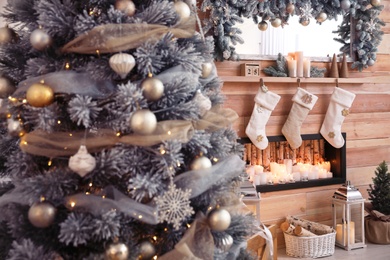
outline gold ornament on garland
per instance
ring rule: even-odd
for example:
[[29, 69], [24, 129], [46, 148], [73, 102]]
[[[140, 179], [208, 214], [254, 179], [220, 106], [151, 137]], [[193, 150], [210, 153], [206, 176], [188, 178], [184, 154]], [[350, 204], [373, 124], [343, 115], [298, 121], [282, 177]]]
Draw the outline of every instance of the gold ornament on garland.
[[229, 212], [227, 210], [223, 209], [215, 209], [211, 211], [208, 216], [208, 223], [210, 227], [213, 231], [224, 231], [230, 226], [231, 220], [231, 216]]
[[155, 250], [156, 251], [154, 246], [151, 242], [147, 241], [144, 241], [140, 243], [140, 254], [139, 259], [144, 259], [149, 260], [147, 259], [152, 259], [155, 254]]
[[38, 202], [33, 204], [30, 208], [28, 212], [28, 218], [32, 225], [39, 228], [45, 228], [50, 226], [54, 221], [56, 214], [57, 210], [51, 203], [44, 201], [40, 202]]
[[327, 14], [324, 12], [320, 12], [316, 18], [317, 21], [321, 23], [325, 21], [327, 18]]
[[17, 40], [17, 36], [14, 30], [11, 29], [7, 26], [0, 28], [0, 44], [12, 43], [13, 42]]
[[36, 49], [41, 51], [48, 47], [52, 44], [52, 39], [50, 35], [49, 35], [43, 30], [39, 28], [33, 31], [30, 36], [30, 42], [32, 46]]
[[16, 88], [9, 79], [3, 76], [0, 76], [0, 98], [8, 98], [16, 89]]
[[54, 99], [54, 92], [51, 87], [42, 83], [35, 83], [28, 88], [26, 93], [26, 97], [27, 101], [31, 106], [36, 107], [44, 107], [49, 105], [53, 103]]
[[150, 134], [154, 132], [157, 126], [157, 119], [154, 113], [152, 112], [148, 109], [141, 109], [133, 113], [130, 120], [130, 126], [133, 131], [137, 134], [145, 135]]
[[115, 8], [123, 12], [129, 16], [133, 16], [135, 14], [136, 8], [134, 4], [131, 0], [117, 0], [115, 4]]
[[108, 260], [127, 260], [129, 255], [129, 250], [127, 246], [123, 243], [115, 242], [111, 244], [110, 244], [106, 250], [105, 253], [105, 259]]
[[265, 21], [260, 21], [262, 22], [258, 23], [258, 29], [262, 31], [266, 31], [268, 27], [268, 23]]
[[191, 170], [201, 170], [209, 168], [212, 166], [210, 159], [204, 156], [200, 156], [193, 161], [190, 166]]
[[174, 7], [176, 12], [180, 18], [180, 22], [181, 22], [185, 21], [189, 19], [191, 15], [191, 11], [190, 7], [184, 2], [182, 1], [178, 1], [174, 3]]
[[109, 64], [112, 69], [123, 79], [125, 79], [129, 72], [134, 68], [135, 64], [135, 60], [133, 56], [129, 54], [125, 53], [117, 53], [112, 56], [109, 60]]
[[370, 2], [372, 6], [376, 7], [380, 5], [381, 5], [381, 1], [379, 0], [371, 0]]
[[202, 73], [201, 77], [204, 78], [208, 78], [210, 76], [213, 69], [213, 64], [210, 62], [206, 62], [202, 64]]
[[271, 21], [271, 25], [276, 28], [280, 26], [281, 26], [282, 22], [280, 18], [276, 18], [272, 20]]
[[148, 101], [156, 101], [160, 99], [164, 93], [164, 86], [162, 82], [158, 79], [154, 77], [151, 76], [142, 81], [141, 85], [142, 91], [143, 89], [143, 94]]
[[295, 10], [295, 5], [291, 3], [289, 3], [286, 8], [286, 12], [289, 14], [293, 14]]

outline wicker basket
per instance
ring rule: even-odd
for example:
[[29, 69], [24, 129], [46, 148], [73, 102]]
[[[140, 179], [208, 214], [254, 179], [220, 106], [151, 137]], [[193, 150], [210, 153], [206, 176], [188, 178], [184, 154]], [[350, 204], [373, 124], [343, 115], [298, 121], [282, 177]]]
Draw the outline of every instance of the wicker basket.
[[284, 233], [284, 235], [286, 246], [286, 254], [290, 256], [302, 258], [308, 257], [313, 258], [317, 258], [321, 257], [330, 256], [334, 254], [335, 248], [335, 243], [336, 231], [328, 234], [316, 236], [308, 237], [300, 237]]

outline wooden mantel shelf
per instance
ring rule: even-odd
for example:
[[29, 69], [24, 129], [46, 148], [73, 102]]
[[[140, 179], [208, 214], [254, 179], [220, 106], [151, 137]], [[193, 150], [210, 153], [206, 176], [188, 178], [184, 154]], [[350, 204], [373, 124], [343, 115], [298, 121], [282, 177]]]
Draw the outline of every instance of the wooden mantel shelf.
[[344, 84], [362, 84], [371, 82], [375, 82], [375, 79], [369, 78], [301, 78], [279, 77], [269, 77], [247, 76], [220, 76], [220, 79], [224, 82], [237, 82], [243, 83], [247, 82], [249, 83], [256, 82], [260, 82], [260, 79], [263, 79], [264, 83], [273, 83], [271, 82], [280, 83], [295, 83], [299, 81], [301, 84], [310, 83], [321, 83], [325, 84], [334, 83]]

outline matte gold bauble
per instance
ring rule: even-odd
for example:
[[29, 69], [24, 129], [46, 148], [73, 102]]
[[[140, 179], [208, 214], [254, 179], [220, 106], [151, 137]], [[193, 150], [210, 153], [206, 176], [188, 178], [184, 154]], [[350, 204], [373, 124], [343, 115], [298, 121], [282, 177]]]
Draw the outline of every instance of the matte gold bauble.
[[29, 87], [26, 93], [26, 97], [27, 101], [31, 106], [36, 107], [44, 107], [50, 105], [54, 100], [54, 93], [52, 89], [52, 88], [47, 85], [40, 83], [35, 83]]
[[110, 57], [109, 62], [110, 67], [123, 79], [125, 79], [128, 74], [134, 67], [136, 63], [134, 58], [132, 55], [125, 53], [117, 53]]
[[1, 76], [0, 77], [0, 98], [6, 98], [10, 96], [16, 89], [14, 85], [8, 78]]
[[36, 49], [41, 51], [50, 46], [52, 42], [52, 40], [51, 36], [47, 34], [44, 30], [40, 29], [37, 29], [33, 31], [30, 36], [30, 42], [32, 46]]
[[140, 255], [139, 259], [152, 259], [155, 254], [155, 248], [153, 244], [148, 241], [142, 241], [140, 245]]
[[28, 212], [28, 218], [32, 225], [39, 228], [45, 228], [51, 225], [53, 222], [55, 218], [57, 209], [51, 204], [48, 202], [44, 201], [42, 202], [34, 203], [30, 208]]
[[154, 132], [157, 126], [157, 120], [155, 114], [148, 109], [142, 109], [133, 113], [133, 114], [130, 120], [130, 126], [134, 132], [138, 134], [145, 135], [150, 134]]
[[317, 21], [321, 23], [325, 21], [327, 18], [327, 14], [325, 12], [321, 12], [321, 14], [320, 12], [316, 18]]
[[161, 80], [158, 79], [154, 77], [148, 77], [141, 83], [141, 87], [143, 91], [143, 94], [148, 101], [156, 101], [160, 99], [164, 93], [164, 86]]
[[268, 27], [268, 23], [265, 21], [260, 21], [262, 22], [258, 23], [258, 29], [262, 31], [266, 31]]
[[299, 19], [301, 20], [299, 21], [301, 25], [306, 26], [308, 26], [310, 24], [310, 20], [306, 18], [301, 18], [303, 19]]
[[202, 64], [202, 73], [201, 77], [204, 78], [208, 78], [210, 76], [213, 69], [213, 64], [211, 62], [207, 62]]
[[379, 0], [371, 0], [370, 2], [372, 6], [376, 6], [374, 7], [381, 5], [381, 1]]
[[7, 26], [0, 28], [0, 44], [3, 44], [10, 43], [16, 40], [17, 38], [17, 36], [15, 32]]
[[183, 22], [189, 19], [191, 15], [191, 10], [187, 4], [185, 2], [181, 1], [178, 1], [174, 3], [174, 7], [176, 12], [180, 18], [180, 21]]
[[293, 14], [295, 10], [295, 5], [291, 3], [289, 3], [286, 8], [286, 12], [290, 14]]
[[208, 223], [211, 229], [215, 231], [224, 231], [230, 226], [231, 220], [231, 216], [229, 212], [227, 210], [223, 209], [215, 209], [209, 213], [208, 219]]
[[271, 21], [271, 25], [276, 28], [280, 26], [282, 23], [282, 22], [280, 18], [276, 18], [272, 20]]
[[129, 251], [127, 246], [123, 243], [114, 243], [109, 245], [105, 252], [105, 259], [108, 260], [127, 260], [129, 255]]
[[133, 16], [135, 14], [136, 8], [134, 4], [131, 0], [117, 0], [115, 4], [115, 8], [123, 12], [129, 16]]
[[191, 170], [201, 170], [209, 168], [213, 165], [212, 164], [209, 158], [205, 157], [206, 156], [203, 156], [196, 158], [191, 164], [190, 166]]

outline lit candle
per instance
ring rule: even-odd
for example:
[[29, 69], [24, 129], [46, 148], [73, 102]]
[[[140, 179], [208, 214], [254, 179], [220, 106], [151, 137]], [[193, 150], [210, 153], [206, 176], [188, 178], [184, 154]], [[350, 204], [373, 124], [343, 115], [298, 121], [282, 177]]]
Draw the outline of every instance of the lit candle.
[[301, 78], [302, 76], [303, 78], [303, 53], [302, 51], [298, 51], [296, 52], [295, 53], [295, 59], [297, 62], [297, 66], [296, 64], [297, 70], [297, 77]]
[[263, 172], [259, 174], [260, 178], [260, 185], [264, 185], [267, 184], [267, 173], [266, 173]]
[[[349, 244], [351, 244], [355, 243], [355, 227], [354, 222], [350, 221], [349, 226], [347, 223], [339, 224], [336, 225], [336, 243], [337, 241], [340, 245], [345, 246], [347, 245], [347, 227], [349, 230]], [[343, 233], [344, 235], [344, 242], [343, 239]]]
[[288, 61], [287, 59], [288, 73], [289, 77], [295, 78], [297, 75], [297, 61], [293, 59], [289, 59]]
[[306, 58], [303, 61], [303, 76], [308, 78], [309, 76], [310, 78], [310, 71], [311, 63], [310, 59]]
[[301, 180], [301, 176], [300, 172], [293, 172], [292, 175], [295, 182], [296, 180], [296, 182]]
[[327, 178], [333, 178], [333, 173], [331, 172], [327, 172]]
[[263, 172], [264, 168], [263, 166], [259, 165], [255, 165], [254, 168], [255, 174], [258, 174]]

